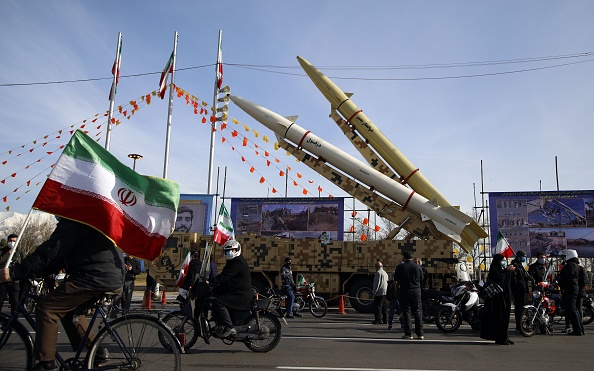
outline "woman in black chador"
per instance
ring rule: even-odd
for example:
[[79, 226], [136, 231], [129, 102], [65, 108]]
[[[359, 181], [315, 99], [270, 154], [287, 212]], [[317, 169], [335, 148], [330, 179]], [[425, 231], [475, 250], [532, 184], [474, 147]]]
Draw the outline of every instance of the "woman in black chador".
[[507, 266], [504, 256], [500, 254], [495, 254], [492, 261], [487, 279], [496, 283], [503, 289], [503, 292], [492, 298], [485, 298], [484, 312], [482, 320], [480, 337], [487, 340], [494, 340], [496, 344], [503, 345], [513, 344], [513, 341], [509, 340], [508, 335], [508, 330], [511, 306], [511, 298], [510, 273], [514, 268], [513, 266]]

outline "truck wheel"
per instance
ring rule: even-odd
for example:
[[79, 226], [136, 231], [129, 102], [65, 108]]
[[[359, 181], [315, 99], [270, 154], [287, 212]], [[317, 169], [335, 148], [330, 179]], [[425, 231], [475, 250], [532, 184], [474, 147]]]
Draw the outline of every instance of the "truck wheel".
[[373, 294], [372, 289], [373, 281], [369, 279], [362, 279], [355, 282], [349, 289], [349, 298], [351, 306], [356, 310], [361, 313], [373, 313]]

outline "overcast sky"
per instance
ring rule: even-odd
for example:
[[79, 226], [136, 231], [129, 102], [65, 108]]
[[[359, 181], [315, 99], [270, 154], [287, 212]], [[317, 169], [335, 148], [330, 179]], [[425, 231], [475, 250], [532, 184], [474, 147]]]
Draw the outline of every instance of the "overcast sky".
[[[329, 116], [329, 104], [299, 67], [295, 56], [301, 55], [333, 79], [344, 91], [354, 92], [353, 101], [450, 202], [468, 213], [481, 201], [481, 159], [484, 166], [484, 188], [485, 192], [556, 190], [555, 155], [558, 159], [560, 190], [593, 189], [594, 41], [594, 2], [588, 1], [272, 1], [47, 1], [41, 2], [3, 1], [0, 16], [0, 123], [3, 131], [0, 140], [0, 191], [0, 211], [28, 212], [49, 170], [69, 135], [54, 139], [58, 131], [80, 126], [87, 119], [87, 129], [105, 145], [105, 117], [118, 32], [123, 33], [122, 74], [115, 106], [140, 101], [140, 110], [113, 129], [110, 151], [130, 167], [129, 152], [144, 155], [135, 167], [141, 174], [163, 176], [168, 100], [153, 99], [147, 106], [139, 98], [157, 89], [160, 74], [173, 48], [174, 31], [178, 33], [176, 85], [212, 105], [218, 30], [223, 32], [224, 81], [234, 93], [283, 115], [299, 115], [298, 124], [352, 154], [359, 156]], [[279, 168], [292, 167], [288, 196], [302, 196], [302, 186], [316, 197], [321, 186], [321, 196], [349, 196], [294, 159], [273, 149], [274, 135], [231, 104], [229, 116], [241, 122], [235, 128], [281, 161], [268, 167], [265, 160], [224, 129], [225, 144], [218, 135], [215, 146], [215, 170], [227, 168], [226, 197], [284, 196], [285, 178], [279, 176]], [[184, 99], [174, 98], [168, 178], [179, 182], [182, 193], [207, 193], [210, 131]], [[244, 130], [243, 124], [259, 132], [260, 137]], [[272, 140], [267, 144], [261, 140], [264, 134]], [[223, 190], [222, 174], [218, 192]]]

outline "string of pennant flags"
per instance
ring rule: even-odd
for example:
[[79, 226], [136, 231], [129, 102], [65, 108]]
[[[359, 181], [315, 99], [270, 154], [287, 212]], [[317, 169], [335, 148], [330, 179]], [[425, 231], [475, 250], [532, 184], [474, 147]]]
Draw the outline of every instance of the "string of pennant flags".
[[[108, 121], [108, 112], [96, 114], [77, 123], [45, 135], [30, 142], [0, 153], [0, 169], [19, 157], [44, 150], [38, 158], [0, 180], [0, 187], [7, 187], [26, 171], [30, 171], [34, 166], [43, 162], [61, 152], [70, 136], [79, 128], [99, 143]], [[270, 139], [244, 123], [240, 123], [237, 119], [231, 118], [232, 123], [242, 127], [244, 132], [249, 133], [263, 142], [265, 146], [254, 142], [241, 132], [241, 128], [234, 129], [228, 126], [226, 122], [221, 122], [220, 129], [221, 142], [229, 146], [238, 157], [249, 166], [249, 172], [258, 176], [260, 184], [267, 184], [273, 194], [278, 193], [276, 188], [238, 148], [244, 147], [248, 148], [259, 158], [264, 159], [267, 167], [274, 166], [278, 171], [279, 177], [290, 179], [294, 187], [301, 187], [301, 193], [305, 195], [312, 194], [311, 190], [300, 184], [301, 180], [306, 180], [308, 184], [315, 184], [313, 180], [304, 179], [302, 173], [294, 172], [297, 179], [290, 175], [292, 170], [291, 166], [285, 164], [264, 147], [270, 145]], [[169, 84], [171, 88], [175, 89], [175, 96], [185, 101], [185, 105], [191, 107], [194, 114], [202, 116], [200, 120], [202, 124], [211, 124], [217, 121], [215, 115], [216, 109], [194, 95], [180, 88], [174, 84]], [[10, 199], [17, 201], [24, 195], [29, 193], [35, 187], [39, 187], [44, 180], [36, 180], [41, 177], [47, 177], [55, 164], [54, 162], [4, 194], [0, 191], [0, 196], [3, 203], [8, 203]], [[117, 106], [117, 113], [111, 119], [111, 125], [120, 125], [124, 119], [129, 120], [144, 106], [151, 104], [153, 98], [158, 95], [158, 91], [153, 91], [123, 105]], [[369, 226], [369, 219], [358, 217], [356, 211], [352, 211], [352, 220], [364, 226]], [[318, 184], [317, 191], [334, 197]], [[273, 145], [274, 150], [281, 150], [277, 141]], [[370, 227], [376, 232], [381, 231], [380, 226]], [[363, 233], [360, 238], [364, 242], [368, 237]], [[356, 228], [352, 225], [349, 232], [354, 233]], [[5, 210], [10, 212], [10, 205], [6, 205]], [[213, 124], [211, 130], [217, 130]], [[237, 140], [241, 144], [234, 144]]]

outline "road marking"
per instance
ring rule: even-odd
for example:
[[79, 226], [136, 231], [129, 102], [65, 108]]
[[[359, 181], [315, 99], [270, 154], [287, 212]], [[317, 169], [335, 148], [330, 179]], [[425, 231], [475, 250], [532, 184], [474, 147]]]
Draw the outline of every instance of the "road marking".
[[482, 340], [471, 340], [467, 338], [456, 340], [430, 339], [425, 338], [424, 340], [413, 339], [413, 340], [404, 339], [384, 338], [353, 337], [337, 337], [309, 336], [305, 336], [283, 335], [282, 338], [285, 339], [297, 339], [320, 340], [364, 340], [368, 341], [395, 342], [408, 342], [415, 341], [419, 343], [421, 342], [438, 343], [449, 343], [453, 344], [458, 343], [463, 343], [492, 344], [492, 341]]
[[[276, 369], [295, 370], [316, 370], [339, 371], [429, 371], [429, 370], [415, 369], [398, 369], [390, 368], [392, 369], [380, 368], [349, 368], [327, 367], [307, 367], [285, 366], [277, 366]], [[449, 371], [447, 370], [431, 370], [432, 371]]]

